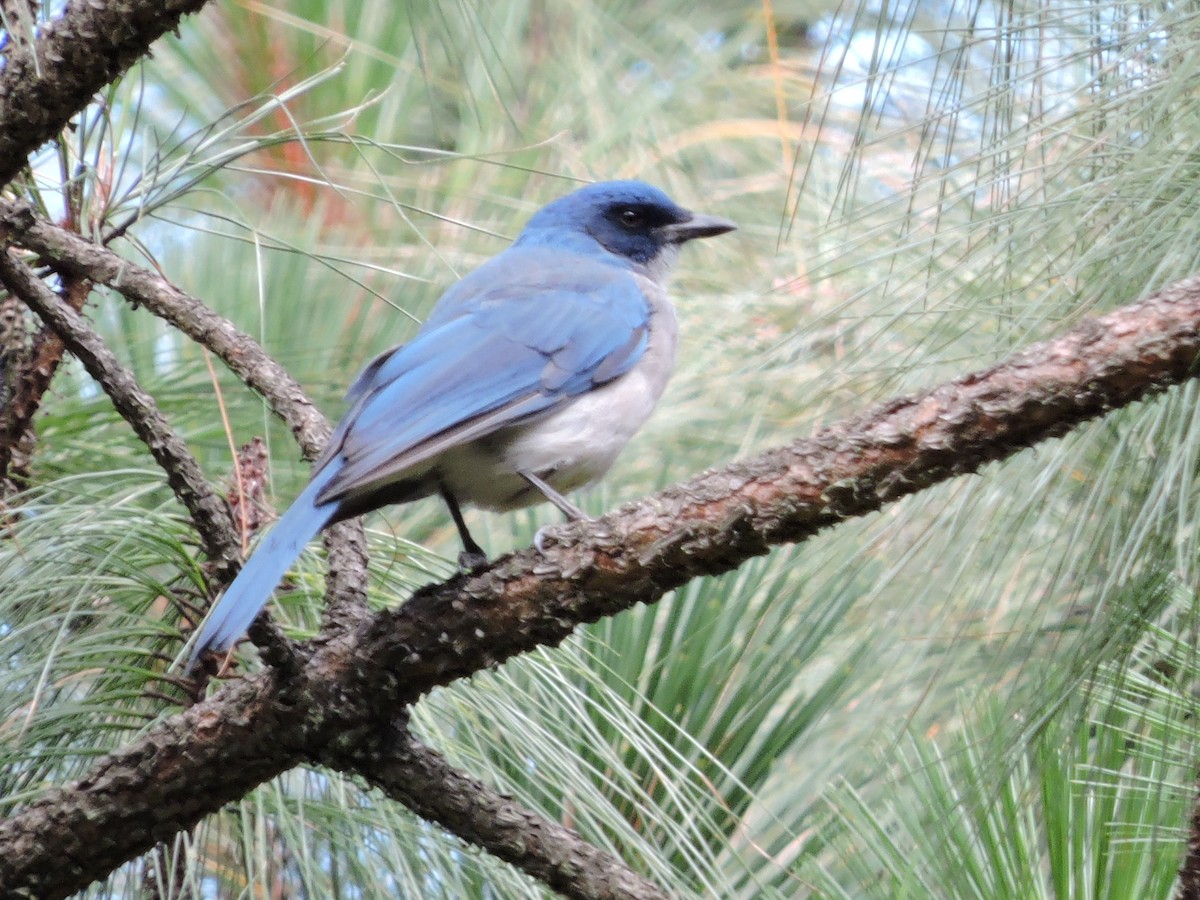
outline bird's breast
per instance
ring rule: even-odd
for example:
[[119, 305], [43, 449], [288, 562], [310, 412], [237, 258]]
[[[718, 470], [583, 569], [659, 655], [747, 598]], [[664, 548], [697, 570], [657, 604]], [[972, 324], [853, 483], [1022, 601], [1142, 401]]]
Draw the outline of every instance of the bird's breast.
[[565, 493], [594, 481], [607, 472], [623, 448], [651, 414], [666, 385], [674, 366], [677, 335], [676, 316], [662, 288], [648, 279], [639, 279], [651, 305], [649, 339], [644, 354], [628, 372], [532, 419], [504, 429], [443, 456], [437, 468], [455, 496], [482, 508], [510, 509], [541, 502], [544, 498], [515, 473], [528, 470], [546, 479], [558, 491]]

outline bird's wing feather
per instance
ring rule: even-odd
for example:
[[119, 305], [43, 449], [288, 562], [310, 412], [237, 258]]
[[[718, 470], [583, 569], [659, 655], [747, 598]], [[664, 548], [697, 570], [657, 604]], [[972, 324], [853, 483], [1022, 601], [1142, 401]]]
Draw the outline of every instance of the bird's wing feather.
[[587, 279], [572, 279], [568, 286], [523, 278], [510, 262], [495, 280], [468, 300], [458, 297], [452, 315], [438, 315], [408, 344], [372, 361], [354, 386], [355, 402], [332, 440], [324, 461], [338, 458], [339, 470], [321, 493], [320, 502], [329, 502], [403, 477], [405, 470], [453, 446], [460, 445], [547, 410], [631, 369], [647, 347], [649, 308], [635, 280], [626, 270], [596, 265]]
[[[405, 345], [399, 345], [379, 354], [367, 363], [348, 388], [344, 399], [352, 412], [369, 392], [380, 370], [392, 356], [403, 349]], [[349, 426], [351, 417], [347, 415], [340, 420], [320, 454], [313, 464], [313, 473], [322, 471], [336, 453], [342, 442], [346, 431]]]

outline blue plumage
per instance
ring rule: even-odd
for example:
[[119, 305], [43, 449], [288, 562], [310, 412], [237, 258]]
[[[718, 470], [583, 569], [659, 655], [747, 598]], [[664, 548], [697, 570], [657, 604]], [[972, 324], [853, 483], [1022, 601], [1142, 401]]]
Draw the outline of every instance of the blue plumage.
[[203, 652], [229, 648], [251, 623], [305, 544], [331, 523], [395, 503], [439, 493], [446, 500], [463, 540], [467, 564], [482, 564], [482, 552], [462, 523], [459, 502], [503, 510], [547, 499], [573, 517], [579, 511], [561, 495], [602, 475], [653, 408], [673, 366], [676, 325], [664, 287], [678, 247], [686, 241], [732, 231], [733, 223], [683, 210], [656, 188], [631, 180], [587, 186], [547, 205], [532, 218], [513, 245], [448, 289], [413, 340], [372, 360], [347, 391], [348, 410], [314, 468], [313, 480], [274, 526], [205, 621], [193, 644], [189, 665]]
[[308, 542], [333, 520], [337, 504], [318, 504], [316, 498], [328, 480], [336, 474], [336, 465], [317, 471], [305, 489], [274, 525], [217, 604], [206, 618], [188, 666], [205, 650], [228, 648], [245, 632], [274, 589]]

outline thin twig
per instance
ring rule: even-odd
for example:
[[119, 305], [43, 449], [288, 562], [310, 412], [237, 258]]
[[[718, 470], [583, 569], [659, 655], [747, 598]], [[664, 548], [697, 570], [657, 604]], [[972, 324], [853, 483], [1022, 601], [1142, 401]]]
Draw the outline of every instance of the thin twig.
[[[169, 486], [188, 511], [195, 525], [215, 583], [228, 584], [240, 569], [240, 540], [227, 506], [213, 490], [186, 445], [159, 410], [152, 397], [143, 390], [131, 372], [123, 367], [83, 317], [42, 282], [9, 248], [0, 249], [0, 284], [30, 307], [45, 322], [112, 400], [114, 406], [143, 442], [165, 472]], [[269, 650], [276, 663], [287, 664], [293, 657], [290, 645], [275, 625], [261, 616], [253, 633], [257, 641]]]

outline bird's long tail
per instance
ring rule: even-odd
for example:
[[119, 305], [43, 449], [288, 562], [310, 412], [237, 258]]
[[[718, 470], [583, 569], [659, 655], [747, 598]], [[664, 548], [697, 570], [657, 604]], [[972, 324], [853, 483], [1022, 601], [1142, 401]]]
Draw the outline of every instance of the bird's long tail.
[[323, 487], [336, 473], [338, 466], [330, 463], [317, 473], [309, 484], [271, 529], [221, 598], [209, 613], [194, 640], [187, 664], [188, 669], [207, 651], [228, 649], [250, 625], [269, 599], [274, 589], [308, 542], [332, 520], [337, 510], [337, 503], [318, 504], [315, 499]]

